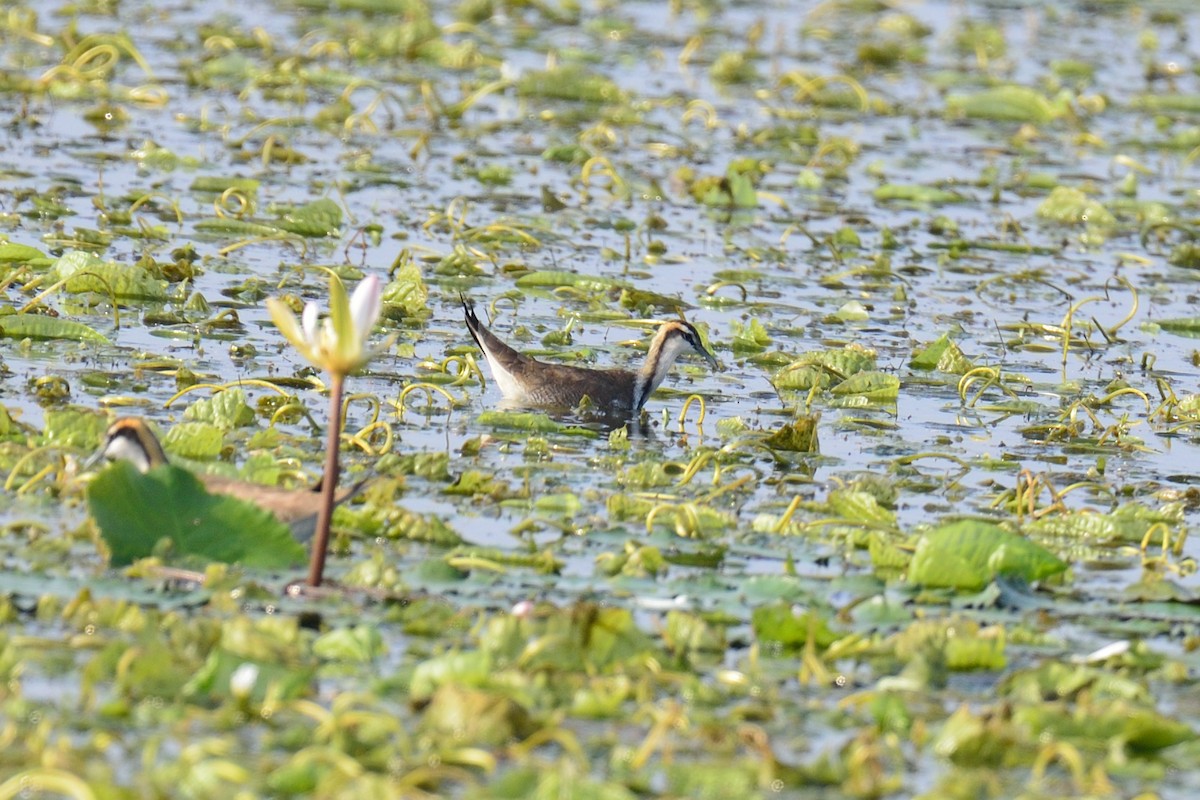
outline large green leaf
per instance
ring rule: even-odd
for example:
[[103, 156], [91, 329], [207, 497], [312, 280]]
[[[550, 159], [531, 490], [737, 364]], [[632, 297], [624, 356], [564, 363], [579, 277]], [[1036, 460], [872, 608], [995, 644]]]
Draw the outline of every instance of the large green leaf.
[[908, 576], [909, 582], [930, 587], [943, 587], [973, 590], [981, 589], [997, 576], [1017, 577], [1029, 582], [1061, 573], [1069, 566], [1044, 548], [992, 523], [976, 520], [960, 520], [939, 527], [922, 536], [917, 545]]
[[131, 463], [120, 461], [112, 464], [97, 476], [87, 488], [88, 507], [111, 551], [111, 564], [121, 566], [152, 554], [162, 538], [171, 539], [175, 553], [259, 568], [286, 568], [301, 562], [305, 556], [305, 549], [292, 538], [289, 528], [266, 511], [252, 503], [227, 496], [209, 494], [195, 476], [183, 469], [168, 465], [141, 474]]

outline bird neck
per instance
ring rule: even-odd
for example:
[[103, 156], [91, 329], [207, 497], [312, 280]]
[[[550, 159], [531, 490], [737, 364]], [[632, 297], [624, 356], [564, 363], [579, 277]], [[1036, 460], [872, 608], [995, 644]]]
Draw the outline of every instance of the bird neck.
[[637, 374], [634, 390], [633, 405], [634, 410], [640, 409], [651, 395], [666, 378], [674, 362], [686, 346], [682, 340], [670, 330], [663, 327], [651, 342], [645, 361]]

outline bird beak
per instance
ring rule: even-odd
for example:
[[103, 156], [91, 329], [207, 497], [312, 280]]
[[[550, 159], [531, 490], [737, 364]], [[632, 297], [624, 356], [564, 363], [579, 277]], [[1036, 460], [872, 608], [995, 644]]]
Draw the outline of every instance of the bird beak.
[[703, 354], [708, 363], [715, 372], [723, 371], [723, 367], [714, 354], [705, 350]]
[[102, 445], [99, 449], [81, 463], [81, 472], [87, 472], [93, 470], [104, 461], [105, 455], [105, 447]]

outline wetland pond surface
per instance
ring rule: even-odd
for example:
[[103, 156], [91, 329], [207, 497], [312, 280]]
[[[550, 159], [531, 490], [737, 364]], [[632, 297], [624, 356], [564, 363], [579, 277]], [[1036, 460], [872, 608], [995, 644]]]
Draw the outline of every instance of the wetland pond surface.
[[[620, 2], [386, 1], [8, 3], [0, 27], [0, 447], [0, 796], [760, 797], [1193, 797], [1200, 793], [1198, 541], [1188, 533], [1199, 521], [1200, 19], [1191, 2]], [[270, 323], [264, 299], [327, 302], [324, 270], [385, 280], [380, 354], [347, 385], [344, 479], [374, 478], [360, 497], [337, 511], [329, 592], [297, 598], [283, 589], [303, 573], [200, 563], [164, 546], [127, 570], [110, 565], [78, 468], [115, 415], [147, 417], [178, 465], [298, 486], [318, 476], [327, 416], [323, 382]], [[682, 313], [702, 330], [725, 369], [682, 358], [638, 424], [614, 429], [587, 416], [508, 411], [462, 322], [461, 292], [502, 339], [541, 358], [591, 366], [636, 365], [657, 321]]]

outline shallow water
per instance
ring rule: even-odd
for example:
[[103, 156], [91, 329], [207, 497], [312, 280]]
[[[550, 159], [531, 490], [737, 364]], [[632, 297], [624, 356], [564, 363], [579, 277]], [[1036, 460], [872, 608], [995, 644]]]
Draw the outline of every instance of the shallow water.
[[[424, 585], [417, 564], [442, 558], [435, 545], [354, 535], [331, 567], [338, 575], [375, 553], [457, 608], [498, 610], [530, 597], [562, 605], [593, 597], [625, 607], [677, 600], [685, 608], [734, 614], [740, 638], [749, 638], [747, 579], [785, 575], [790, 557], [812, 597], [831, 591], [835, 608], [861, 598], [874, 569], [862, 543], [822, 526], [831, 490], [877, 475], [894, 485], [897, 526], [907, 533], [961, 514], [1018, 522], [1003, 497], [1025, 469], [1057, 488], [1086, 483], [1060, 499], [1065, 509], [1107, 512], [1137, 499], [1155, 508], [1191, 485], [1200, 469], [1197, 429], [1152, 415], [1166, 394], [1195, 394], [1195, 340], [1161, 331], [1155, 322], [1194, 316], [1197, 271], [1168, 265], [1167, 254], [1194, 229], [1200, 197], [1194, 150], [1169, 144], [1198, 126], [1197, 111], [1147, 111], [1145, 96], [1196, 96], [1200, 20], [1187, 3], [928, 3], [886, 10], [867, 3], [782, 3], [598, 5], [568, 24], [532, 8], [500, 7], [482, 23], [456, 26], [457, 5], [432, 8], [443, 42], [476, 44], [481, 63], [456, 70], [431, 57], [380, 56], [368, 35], [400, 31], [401, 9], [374, 17], [291, 5], [121, 3], [113, 12], [39, 3], [37, 29], [54, 36], [68, 18], [84, 33], [128, 31], [152, 75], [125, 56], [102, 85], [1, 93], [0, 236], [60, 255], [59, 234], [111, 227], [97, 209], [124, 209], [149, 190], [160, 200], [133, 215], [167, 229], [161, 241], [115, 233], [102, 257], [128, 263], [191, 243], [200, 255], [196, 277], [167, 304], [130, 303], [116, 329], [108, 302], [57, 294], [49, 305], [109, 336], [112, 345], [0, 340], [3, 405], [37, 431], [46, 414], [30, 384], [41, 375], [60, 375], [71, 385], [69, 404], [143, 413], [168, 431], [200, 392], [163, 406], [178, 391], [174, 378], [135, 366], [156, 358], [177, 358], [208, 383], [293, 374], [305, 366], [269, 322], [261, 298], [284, 290], [320, 299], [325, 279], [315, 266], [348, 266], [384, 277], [403, 251], [422, 264], [431, 315], [383, 324], [399, 338], [349, 390], [391, 400], [450, 354], [470, 352], [457, 295], [463, 290], [483, 308], [505, 294], [491, 327], [521, 349], [554, 353], [539, 340], [576, 317], [569, 346], [599, 365], [636, 363], [650, 328], [631, 320], [671, 315], [661, 307], [609, 321], [618, 291], [516, 288], [525, 272], [559, 269], [682, 300], [726, 367], [719, 375], [686, 358], [647, 408], [649, 430], [623, 455], [606, 438], [499, 430], [478, 420], [501, 400], [492, 382], [449, 388], [464, 405], [385, 413], [400, 452], [447, 452], [448, 479], [406, 478], [399, 505], [446, 522], [467, 544], [520, 554], [549, 550], [563, 563], [558, 575], [475, 570], [451, 589]], [[1194, 670], [1195, 622], [1182, 603], [1156, 612], [1126, 601], [1144, 571], [1136, 549], [1061, 541], [1051, 548], [1074, 564], [1061, 604], [1043, 593], [1033, 601], [1049, 646], [1009, 645], [1010, 667], [953, 684], [937, 702], [988, 704], [991, 684], [1051, 653], [1062, 659], [1128, 636]], [[820, 456], [737, 456], [720, 475], [705, 466], [688, 485], [630, 486], [627, 471], [641, 462], [677, 462], [676, 477], [701, 447], [737, 446], [724, 427], [739, 418], [748, 432], [770, 431], [803, 411], [771, 386], [776, 369], [733, 347], [737, 327], [755, 320], [785, 358], [853, 343], [875, 350], [879, 369], [901, 379], [897, 402], [843, 409], [818, 392]], [[675, 567], [659, 577], [607, 577], [596, 560], [631, 543], [695, 551], [701, 544], [609, 512], [610, 495], [646, 491], [683, 503], [746, 473], [755, 480], [708, 503], [732, 521], [706, 540], [730, 548], [718, 571]], [[214, 219], [213, 196], [189, 188], [202, 176], [258, 178], [255, 219], [275, 220], [274, 208], [332, 197], [346, 214], [339, 238], [262, 242], [220, 252], [240, 239], [196, 227]], [[605, 108], [500, 89], [455, 118], [436, 113], [490, 80], [516, 78], [550, 64], [579, 64], [610, 79], [633, 99]], [[1038, 217], [1051, 185], [1075, 186], [1114, 209], [1127, 195], [1161, 204], [1178, 228], [1149, 229], [1126, 211], [1104, 237]], [[948, 111], [947, 96], [1005, 82], [1074, 96], [1070, 114], [1041, 122], [963, 118]], [[911, 369], [911, 356], [946, 332], [975, 365], [999, 368], [1013, 397], [991, 387], [973, 405], [960, 396], [957, 375]], [[707, 207], [687, 192], [692, 176], [717, 178], [742, 157], [763, 162], [753, 208]], [[53, 537], [80, 526], [79, 494], [67, 493], [67, 508], [37, 489], [0, 503], [0, 522], [37, 521]], [[871, 101], [867, 109], [810, 103], [785, 82], [790, 75], [853, 75]], [[191, 323], [146, 327], [144, 314], [178, 310], [190, 292], [236, 312], [240, 325], [213, 332]], [[375, 134], [315, 122], [346, 86], [345, 72], [368, 83], [346, 95], [358, 112], [384, 92]], [[61, 50], [11, 34], [0, 67], [35, 80], [58, 62]], [[547, 148], [577, 143], [608, 161], [630, 188], [611, 192], [598, 172], [585, 188], [580, 166], [545, 158]], [[743, 85], [714, 82], [709, 66], [724, 53], [744, 51], [756, 25], [764, 28], [748, 59], [759, 76]], [[1144, 393], [1075, 412], [1080, 429], [1055, 439], [1043, 431], [1087, 396], [1102, 397], [1118, 379]], [[925, 748], [908, 765], [900, 795], [928, 790], [953, 769]], [[936, 205], [875, 200], [883, 183], [953, 189], [961, 201]], [[511, 484], [503, 499], [445, 494], [451, 478], [474, 469]], [[754, 532], [755, 517], [781, 514], [796, 495], [814, 504], [797, 512], [798, 537]], [[861, 44], [894, 39], [924, 54], [881, 67], [862, 62]], [[305, 423], [280, 426], [312, 475], [319, 471], [320, 444]], [[1190, 681], [1155, 683], [1158, 711], [1185, 720]], [[75, 541], [66, 574], [84, 582], [104, 569], [88, 541]], [[55, 570], [14, 533], [3, 546], [9, 568]], [[955, 45], [968, 22], [996, 28], [1007, 49]], [[1074, 341], [1064, 361], [1061, 336], [1014, 325], [1060, 326], [1073, 303], [1092, 297], [1075, 315]], [[109, 90], [129, 120], [109, 127], [83, 119]], [[479, 230], [496, 223], [528, 229], [538, 246], [500, 243]], [[304, 154], [304, 163], [263, 163], [268, 136]], [[396, 670], [413, 642], [396, 627], [380, 626]], [[1039, 247], [1039, 253], [948, 248], [957, 239]], [[168, 97], [161, 107], [124, 99], [123, 88], [152, 84]], [[706, 421], [677, 421], [686, 395], [706, 398]], [[227, 58], [231, 76], [203, 86], [188, 76]], [[1092, 67], [1091, 78], [1057, 78], [1054, 65], [1071, 58]], [[234, 462], [265, 418], [226, 437]], [[35, 208], [31, 197], [58, 196], [66, 212], [57, 220]], [[1006, 609], [976, 615], [982, 621], [1024, 625], [1025, 615]], [[292, 390], [322, 422], [326, 407], [316, 390]], [[568, 514], [535, 501], [556, 493], [579, 501]], [[457, 245], [465, 247], [471, 270], [438, 264]], [[1184, 771], [1162, 776], [1164, 797], [1192, 782]], [[371, 421], [367, 402], [350, 405], [350, 431]], [[1185, 496], [1181, 530], [1197, 522], [1196, 500]], [[6, 287], [8, 305], [28, 302], [19, 279]], [[374, 469], [374, 458], [350, 451], [350, 469]], [[637, 612], [642, 630], [660, 628], [656, 610]], [[841, 741], [817, 722], [806, 731], [817, 741]], [[498, 187], [476, 177], [487, 168], [509, 174]], [[1134, 302], [1121, 277], [1137, 290], [1137, 312], [1109, 337]], [[29, 702], [51, 702], [45, 684], [30, 685]], [[913, 21], [929, 28], [920, 38], [893, 33]], [[176, 160], [138, 158], [151, 142]], [[1194, 537], [1171, 562], [1200, 557]], [[844, 228], [857, 234], [860, 246], [830, 241]], [[862, 304], [864, 318], [837, 317], [849, 302]], [[557, 212], [543, 209], [544, 191], [566, 204]], [[437, 214], [464, 218], [457, 235]], [[1194, 597], [1195, 573], [1175, 578]], [[1123, 789], [1157, 785], [1133, 776]], [[478, 456], [461, 453], [484, 435]], [[744, 667], [739, 648], [723, 660]]]

